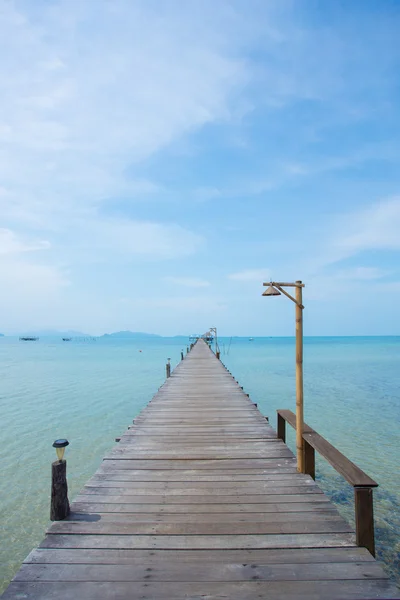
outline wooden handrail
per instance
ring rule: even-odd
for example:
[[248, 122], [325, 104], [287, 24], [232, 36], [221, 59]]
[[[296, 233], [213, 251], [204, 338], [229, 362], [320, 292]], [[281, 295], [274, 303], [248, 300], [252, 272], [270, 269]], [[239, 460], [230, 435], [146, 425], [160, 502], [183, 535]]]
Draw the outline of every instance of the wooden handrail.
[[[345, 456], [324, 438], [304, 422], [303, 433], [303, 439], [307, 442], [322, 456], [332, 465], [334, 469], [340, 473], [352, 486], [369, 487], [378, 487], [378, 483], [372, 479], [356, 465]], [[277, 413], [296, 430], [296, 416], [292, 411], [284, 409], [278, 409]]]
[[[331, 464], [333, 468], [345, 478], [347, 482], [353, 486], [355, 495], [355, 507], [356, 537], [357, 545], [366, 547], [374, 557], [375, 555], [374, 526], [373, 513], [373, 488], [378, 487], [378, 483], [372, 479], [324, 438], [304, 422], [303, 428], [304, 452], [304, 472], [315, 478], [315, 450]], [[296, 416], [292, 411], [285, 409], [278, 409], [277, 437], [286, 442], [286, 421], [296, 430]]]

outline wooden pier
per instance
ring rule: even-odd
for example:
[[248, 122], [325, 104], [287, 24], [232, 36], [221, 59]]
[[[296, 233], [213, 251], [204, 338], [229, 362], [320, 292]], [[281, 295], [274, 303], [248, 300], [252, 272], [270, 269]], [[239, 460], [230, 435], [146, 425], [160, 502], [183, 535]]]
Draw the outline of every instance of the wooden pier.
[[339, 599], [399, 598], [398, 591], [368, 550], [357, 546], [355, 534], [311, 477], [297, 472], [295, 458], [290, 450], [204, 342], [200, 340], [172, 373], [153, 399], [134, 421], [72, 504], [70, 516], [66, 520], [53, 523], [39, 547], [31, 552], [3, 596], [4, 600], [25, 598], [29, 600], [166, 599], [240, 600], [261, 599], [322, 600]]

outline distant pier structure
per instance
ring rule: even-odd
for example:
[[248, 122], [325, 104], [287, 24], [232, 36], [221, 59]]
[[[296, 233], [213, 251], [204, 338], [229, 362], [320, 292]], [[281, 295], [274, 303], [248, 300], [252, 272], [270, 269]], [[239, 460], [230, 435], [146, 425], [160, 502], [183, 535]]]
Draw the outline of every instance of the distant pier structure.
[[203, 334], [191, 334], [189, 337], [189, 342], [194, 345], [197, 341], [201, 339], [206, 342], [210, 347], [214, 340], [214, 335], [209, 331]]

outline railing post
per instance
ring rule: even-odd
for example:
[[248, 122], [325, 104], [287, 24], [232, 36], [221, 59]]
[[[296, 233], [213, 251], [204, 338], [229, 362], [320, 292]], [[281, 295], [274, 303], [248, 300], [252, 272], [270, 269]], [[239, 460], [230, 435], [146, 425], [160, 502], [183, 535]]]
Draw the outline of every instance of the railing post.
[[166, 377], [169, 378], [171, 374], [171, 369], [170, 358], [167, 359], [168, 361], [166, 365]]
[[182, 349], [181, 354], [181, 360], [185, 359], [184, 358], [184, 354]]
[[354, 487], [355, 499], [355, 511], [356, 533], [356, 541], [357, 545], [368, 549], [372, 556], [375, 556], [374, 526], [373, 509], [373, 491], [371, 487]]
[[277, 414], [277, 437], [283, 441], [284, 443], [286, 440], [286, 423], [284, 418], [278, 413]]
[[304, 445], [304, 473], [310, 475], [315, 481], [315, 449], [309, 444], [307, 440], [303, 439]]

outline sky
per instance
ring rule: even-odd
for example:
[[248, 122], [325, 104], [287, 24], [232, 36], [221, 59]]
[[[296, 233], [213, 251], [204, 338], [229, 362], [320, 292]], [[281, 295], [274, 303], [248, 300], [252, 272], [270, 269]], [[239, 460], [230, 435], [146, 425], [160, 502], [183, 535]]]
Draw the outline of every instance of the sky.
[[399, 335], [400, 249], [400, 2], [391, 0], [84, 0], [0, 0], [0, 331], [7, 334], [40, 329], [73, 329], [95, 334], [127, 329], [169, 335], [202, 332], [217, 325], [220, 335], [293, 335], [295, 306], [286, 298], [262, 298], [263, 282], [304, 280], [304, 331], [306, 335]]

